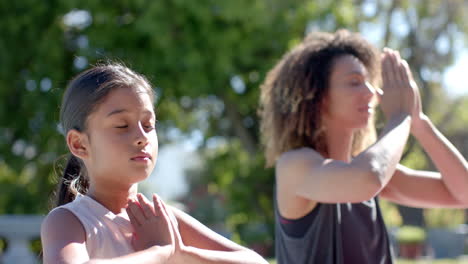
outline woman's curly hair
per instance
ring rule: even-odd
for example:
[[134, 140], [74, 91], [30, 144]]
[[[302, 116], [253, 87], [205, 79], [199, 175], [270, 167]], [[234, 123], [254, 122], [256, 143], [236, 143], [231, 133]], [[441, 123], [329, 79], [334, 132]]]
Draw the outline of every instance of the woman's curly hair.
[[[335, 59], [344, 55], [353, 55], [362, 62], [368, 71], [370, 81], [375, 87], [379, 87], [380, 77], [379, 53], [375, 48], [357, 33], [352, 33], [346, 30], [340, 30], [335, 33], [314, 32], [306, 36], [301, 43], [285, 55], [267, 75], [265, 80], [261, 87], [260, 107], [259, 112], [261, 123], [261, 131], [263, 142], [265, 146], [267, 166], [272, 167], [280, 155], [285, 152], [296, 148], [309, 147], [314, 149], [325, 157], [329, 154], [324, 136], [324, 129], [321, 124], [323, 98], [328, 93], [329, 80]], [[375, 131], [373, 117], [367, 127], [355, 133], [353, 139], [353, 155], [356, 155], [375, 141]]]

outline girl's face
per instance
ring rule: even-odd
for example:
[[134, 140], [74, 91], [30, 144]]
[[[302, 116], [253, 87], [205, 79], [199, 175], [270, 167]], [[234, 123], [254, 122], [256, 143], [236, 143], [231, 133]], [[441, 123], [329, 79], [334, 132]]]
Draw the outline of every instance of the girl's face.
[[83, 159], [90, 176], [91, 184], [101, 182], [110, 186], [119, 186], [126, 188], [148, 177], [154, 168], [157, 156], [158, 146], [157, 134], [155, 128], [155, 115], [151, 98], [143, 88], [137, 87], [135, 88], [118, 88], [110, 92], [93, 113], [88, 117], [87, 122], [88, 155]]
[[324, 120], [325, 124], [332, 122], [344, 128], [357, 129], [366, 127], [374, 110], [376, 89], [369, 83], [367, 70], [360, 60], [351, 55], [345, 55], [336, 58], [332, 70], [329, 82], [328, 94], [324, 97]]

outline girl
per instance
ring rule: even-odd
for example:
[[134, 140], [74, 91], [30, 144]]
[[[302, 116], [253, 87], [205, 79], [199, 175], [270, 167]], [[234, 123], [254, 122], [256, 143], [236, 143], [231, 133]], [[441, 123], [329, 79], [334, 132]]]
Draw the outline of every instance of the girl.
[[64, 95], [61, 110], [61, 124], [65, 133], [68, 147], [71, 153], [60, 183], [57, 203], [58, 207], [51, 211], [44, 221], [41, 230], [44, 263], [267, 263], [259, 255], [218, 235], [188, 215], [179, 210], [165, 205], [157, 196], [153, 196], [153, 204], [137, 192], [137, 183], [147, 178], [153, 169], [157, 158], [158, 144], [155, 126], [156, 119], [153, 107], [154, 96], [152, 88], [144, 77], [121, 65], [110, 65], [96, 66], [84, 72], [71, 81]]
[[[269, 73], [261, 89], [261, 105], [262, 131], [266, 147], [266, 158], [269, 166], [275, 166], [276, 176], [275, 206], [276, 216], [276, 253], [279, 264], [334, 263], [392, 263], [388, 236], [378, 204], [378, 196], [403, 205], [418, 207], [466, 207], [468, 203], [468, 166], [466, 160], [434, 126], [430, 120], [422, 111], [418, 90], [407, 64], [396, 51], [385, 49], [381, 58], [372, 46], [358, 35], [344, 30], [334, 33], [313, 33], [284, 57]], [[439, 172], [417, 171], [398, 164], [410, 132], [418, 140], [434, 162]], [[387, 122], [376, 141], [373, 121], [374, 111], [378, 98]], [[381, 65], [384, 95], [377, 87]]]

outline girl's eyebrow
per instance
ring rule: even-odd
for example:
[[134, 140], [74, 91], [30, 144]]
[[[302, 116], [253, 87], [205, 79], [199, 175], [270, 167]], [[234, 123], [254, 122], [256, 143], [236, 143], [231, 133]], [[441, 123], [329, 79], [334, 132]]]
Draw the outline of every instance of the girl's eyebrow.
[[[110, 117], [110, 116], [122, 113], [129, 112], [127, 109], [117, 109], [115, 110], [114, 110], [107, 114], [106, 117]], [[145, 114], [149, 114], [153, 116], [155, 116], [155, 113], [151, 112], [153, 111], [145, 110], [144, 112]]]
[[118, 114], [125, 112], [128, 112], [128, 110], [124, 109], [118, 109], [114, 110], [107, 114], [106, 117], [107, 117]]

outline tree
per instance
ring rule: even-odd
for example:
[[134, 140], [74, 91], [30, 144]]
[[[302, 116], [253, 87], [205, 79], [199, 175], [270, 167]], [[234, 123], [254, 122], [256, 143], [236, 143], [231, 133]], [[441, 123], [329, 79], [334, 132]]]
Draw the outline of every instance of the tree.
[[[340, 1], [339, 6], [333, 1], [258, 0], [221, 1], [207, 0], [113, 1], [111, 5], [101, 1], [44, 1], [22, 0], [2, 3], [0, 7], [0, 30], [0, 95], [3, 100], [0, 106], [0, 193], [0, 213], [44, 213], [57, 179], [53, 164], [66, 150], [63, 138], [58, 129], [58, 109], [62, 93], [68, 80], [75, 74], [98, 61], [117, 60], [148, 76], [155, 86], [158, 95], [157, 114], [159, 121], [157, 128], [161, 141], [169, 142], [168, 131], [175, 128], [187, 134], [197, 131], [203, 135], [203, 142], [199, 149], [206, 163], [204, 170], [194, 173], [193, 185], [206, 184], [212, 196], [225, 198], [226, 222], [238, 241], [251, 244], [261, 239], [271, 244], [273, 235], [273, 170], [264, 168], [263, 151], [259, 140], [257, 111], [259, 87], [266, 73], [285, 52], [301, 40], [305, 33], [312, 30], [333, 31], [341, 27], [359, 31], [377, 40], [375, 44], [380, 47], [386, 45], [400, 50], [409, 61], [422, 89], [425, 110], [437, 123], [442, 122], [446, 135], [465, 138], [466, 128], [457, 124], [457, 119], [466, 118], [466, 100], [459, 100], [459, 105], [451, 108], [452, 99], [445, 97], [441, 85], [440, 73], [451, 62], [466, 29], [463, 15], [466, 8], [462, 1]], [[429, 168], [429, 162], [415, 144], [410, 143], [404, 162], [416, 168]]]

